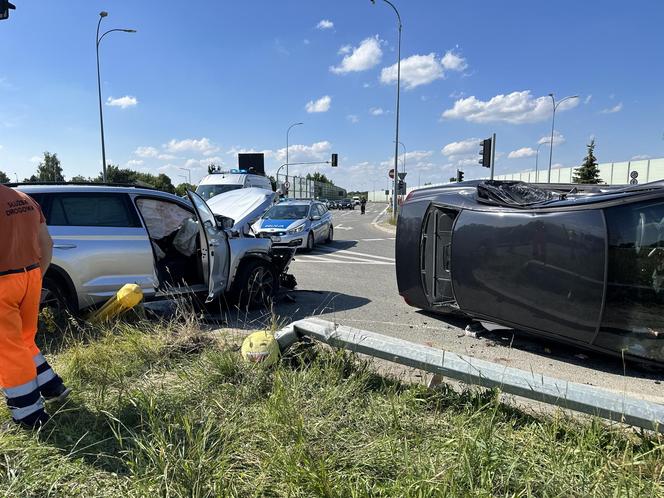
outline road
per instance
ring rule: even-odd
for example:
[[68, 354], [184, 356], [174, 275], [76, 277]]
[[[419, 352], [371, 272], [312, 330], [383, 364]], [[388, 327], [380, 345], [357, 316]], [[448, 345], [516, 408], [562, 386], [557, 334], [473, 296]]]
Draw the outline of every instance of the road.
[[[275, 304], [275, 311], [280, 324], [314, 315], [340, 324], [368, 330], [515, 367], [576, 382], [594, 385], [664, 403], [664, 375], [643, 372], [614, 358], [568, 346], [532, 338], [504, 329], [491, 332], [481, 338], [468, 337], [464, 332], [467, 321], [455, 319], [442, 319], [408, 306], [398, 294], [395, 273], [394, 254], [395, 234], [372, 223], [385, 208], [385, 204], [367, 203], [367, 214], [361, 216], [359, 208], [353, 211], [334, 211], [335, 241], [331, 244], [318, 246], [309, 254], [297, 254], [291, 270], [298, 282], [297, 289]], [[257, 319], [246, 316], [251, 322]]]

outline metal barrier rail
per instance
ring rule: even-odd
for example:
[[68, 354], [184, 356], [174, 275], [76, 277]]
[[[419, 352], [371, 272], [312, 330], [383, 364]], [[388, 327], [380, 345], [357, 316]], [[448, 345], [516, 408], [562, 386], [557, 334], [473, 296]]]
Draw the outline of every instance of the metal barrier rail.
[[343, 348], [459, 380], [468, 384], [499, 388], [504, 392], [646, 429], [664, 432], [664, 405], [630, 397], [622, 393], [606, 391], [595, 387], [566, 381], [449, 352], [368, 331], [342, 326], [321, 319], [310, 318], [294, 322], [277, 332], [275, 336], [282, 353], [304, 336], [326, 343], [334, 347]]

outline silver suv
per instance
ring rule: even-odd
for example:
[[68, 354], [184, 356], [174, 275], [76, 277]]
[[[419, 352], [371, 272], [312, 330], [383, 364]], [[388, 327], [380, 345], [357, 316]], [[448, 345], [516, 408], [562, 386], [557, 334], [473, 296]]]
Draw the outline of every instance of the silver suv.
[[[207, 301], [228, 297], [250, 306], [262, 304], [277, 291], [281, 275], [285, 274], [294, 252], [273, 249], [270, 240], [251, 236], [247, 230], [239, 230], [231, 219], [212, 212], [204, 200], [195, 193], [189, 192], [189, 201], [171, 194], [144, 188], [82, 185], [21, 185], [16, 187], [34, 198], [42, 207], [54, 244], [53, 262], [44, 278], [42, 300], [47, 305], [76, 312], [106, 300], [126, 283], [138, 283], [147, 299], [182, 293], [202, 293]], [[256, 218], [271, 205], [271, 201], [247, 203], [257, 210]]]

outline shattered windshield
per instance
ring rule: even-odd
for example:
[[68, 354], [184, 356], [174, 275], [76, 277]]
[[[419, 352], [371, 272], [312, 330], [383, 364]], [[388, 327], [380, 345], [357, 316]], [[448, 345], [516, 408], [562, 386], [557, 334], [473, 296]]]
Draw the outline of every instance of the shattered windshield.
[[526, 183], [514, 181], [502, 181], [488, 180], [477, 185], [477, 193], [479, 198], [504, 205], [513, 206], [525, 206], [547, 202], [548, 201], [561, 199], [560, 195], [534, 186]]

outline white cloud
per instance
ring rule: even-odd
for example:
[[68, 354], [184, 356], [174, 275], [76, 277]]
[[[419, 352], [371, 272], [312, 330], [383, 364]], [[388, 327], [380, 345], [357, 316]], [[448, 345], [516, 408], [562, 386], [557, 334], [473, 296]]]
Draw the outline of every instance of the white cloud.
[[603, 114], [609, 114], [616, 113], [620, 112], [623, 108], [623, 103], [621, 102], [616, 105], [610, 108], [603, 109], [601, 112]]
[[163, 146], [169, 153], [193, 152], [197, 152], [207, 156], [213, 154], [220, 149], [216, 146], [207, 138], [204, 137], [200, 139], [185, 139], [180, 141], [173, 139]]
[[631, 158], [631, 160], [646, 160], [651, 158], [651, 156], [646, 154], [639, 154], [641, 155], [636, 155]]
[[[43, 160], [43, 156], [33, 156], [28, 160], [32, 163], [39, 163]], [[109, 163], [111, 162], [109, 161], [108, 161]], [[100, 162], [101, 164], [101, 161]]]
[[[328, 141], [321, 141], [311, 144], [313, 145], [294, 144], [289, 146], [289, 162], [303, 162], [310, 161], [327, 160], [331, 150], [331, 143]], [[286, 155], [286, 148], [277, 150], [275, 156], [278, 161], [285, 161]]]
[[144, 158], [157, 157], [159, 153], [157, 149], [153, 147], [149, 146], [140, 146], [133, 152], [136, 156]]
[[[473, 96], [457, 100], [452, 108], [444, 111], [441, 117], [451, 119], [463, 119], [470, 122], [480, 123], [503, 122], [514, 124], [531, 123], [550, 119], [552, 107], [550, 97], [546, 96], [534, 98], [528, 90], [509, 93], [508, 95], [498, 94], [487, 101], [482, 101]], [[578, 99], [570, 99], [562, 104], [557, 110], [561, 111], [570, 109], [578, 105]]]
[[341, 47], [340, 47], [337, 53], [339, 54], [337, 55], [344, 55], [348, 54], [352, 52], [353, 48], [351, 45], [345, 45]]
[[363, 88], [370, 88], [371, 86], [371, 84], [370, 83], [366, 83], [366, 81], [363, 85]]
[[379, 116], [385, 114], [386, 112], [385, 110], [379, 107], [377, 108], [370, 108], [369, 113], [374, 116]]
[[144, 164], [144, 161], [142, 160], [129, 160], [126, 164], [128, 168], [135, 168]]
[[130, 107], [137, 106], [138, 102], [137, 98], [132, 96], [124, 96], [119, 98], [108, 97], [106, 104], [108, 106], [119, 107], [123, 109]]
[[461, 159], [456, 162], [456, 167], [477, 166], [479, 166], [479, 161], [480, 161], [479, 157], [477, 158], [469, 158]]
[[[401, 77], [406, 89], [412, 89], [445, 77], [445, 71], [462, 71], [467, 68], [467, 64], [464, 58], [451, 51], [447, 51], [444, 57], [439, 60], [434, 52], [427, 55], [413, 55], [401, 60]], [[380, 81], [385, 84], [397, 83], [397, 63], [390, 66], [382, 69], [380, 77]]]
[[343, 74], [351, 72], [358, 72], [367, 70], [372, 68], [379, 64], [382, 57], [381, 41], [377, 35], [376, 36], [367, 38], [361, 42], [359, 46], [352, 48], [352, 53], [349, 53], [344, 56], [339, 66], [331, 66], [330, 71], [337, 74]]
[[175, 155], [169, 154], [160, 154], [156, 157], [161, 160], [169, 161], [173, 160], [177, 158]]
[[466, 59], [455, 53], [451, 50], [448, 50], [445, 54], [441, 60], [442, 65], [445, 70], [452, 71], [464, 71], [468, 66]]
[[592, 98], [592, 94], [588, 94], [584, 100], [584, 104], [589, 104], [591, 102]]
[[510, 152], [507, 157], [510, 159], [518, 159], [530, 157], [535, 156], [537, 152], [533, 149], [529, 147], [525, 147]]
[[331, 97], [328, 95], [326, 95], [315, 101], [310, 101], [306, 104], [305, 108], [308, 113], [319, 113], [326, 112], [330, 109], [331, 103]]
[[350, 122], [354, 124], [359, 122], [359, 118], [357, 115], [353, 114], [350, 114], [345, 117], [350, 121]]
[[322, 30], [331, 29], [334, 27], [334, 23], [331, 21], [327, 19], [323, 19], [317, 24], [316, 28]]
[[[553, 143], [554, 147], [562, 144], [566, 142], [564, 135], [557, 131], [555, 131], [554, 134], [553, 139]], [[551, 141], [551, 135], [547, 135], [542, 137], [538, 140], [538, 144], [549, 144]]]
[[446, 156], [456, 156], [468, 154], [479, 154], [480, 146], [480, 139], [476, 138], [471, 138], [456, 142], [452, 142], [444, 146], [440, 153]]
[[310, 44], [310, 40], [308, 39], [304, 39], [303, 42], [304, 45], [308, 45]]

